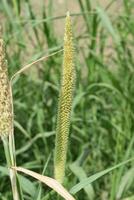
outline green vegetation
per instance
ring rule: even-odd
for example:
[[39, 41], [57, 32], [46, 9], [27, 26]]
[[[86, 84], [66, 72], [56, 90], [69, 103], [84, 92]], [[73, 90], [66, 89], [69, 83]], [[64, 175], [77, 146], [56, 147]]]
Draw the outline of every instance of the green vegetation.
[[[134, 61], [134, 5], [133, 0], [123, 0], [116, 9], [117, 0], [108, 1], [105, 6], [90, 0], [76, 0], [72, 9], [72, 4], [65, 9], [70, 11], [72, 18], [75, 49], [76, 84], [74, 94], [67, 158], [64, 186], [77, 200], [134, 200], [134, 131]], [[63, 52], [62, 51], [43, 61], [38, 63], [14, 78], [12, 82], [14, 103], [14, 114], [16, 157], [17, 165], [50, 177], [54, 177], [54, 157], [55, 135], [59, 93], [61, 80], [61, 73], [63, 57]], [[55, 12], [58, 2], [49, 0], [47, 5], [43, 0], [36, 1], [28, 0], [0, 0], [0, 21], [3, 27], [3, 36], [6, 44], [7, 56], [10, 77], [14, 74], [22, 67], [38, 59], [43, 56], [59, 51], [63, 48], [64, 25], [66, 12]], [[49, 187], [38, 182], [32, 178], [19, 173], [19, 179], [23, 194], [25, 200], [42, 200], [61, 199], [55, 192], [51, 191]], [[2, 142], [0, 142], [0, 200], [8, 200], [12, 199], [12, 192], [7, 170], [5, 157]], [[66, 7], [68, 1], [63, 1]], [[75, 6], [78, 11], [74, 11]]]

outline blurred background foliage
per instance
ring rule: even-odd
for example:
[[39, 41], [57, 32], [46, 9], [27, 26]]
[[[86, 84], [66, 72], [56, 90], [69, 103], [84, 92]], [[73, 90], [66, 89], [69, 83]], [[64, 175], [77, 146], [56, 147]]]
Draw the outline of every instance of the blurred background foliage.
[[[134, 4], [133, 0], [105, 0], [101, 1], [85, 0], [77, 0], [73, 1], [61, 0], [0, 0], [0, 21], [3, 27], [3, 36], [6, 44], [8, 65], [10, 77], [23, 66], [43, 56], [62, 49], [63, 45], [64, 24], [66, 12], [68, 9], [72, 15], [75, 49], [75, 62], [77, 74], [76, 86], [73, 105], [68, 156], [66, 170], [65, 186], [69, 189], [84, 178], [92, 175], [100, 171], [115, 165], [134, 156], [134, 66]], [[25, 167], [46, 175], [53, 176], [53, 157], [55, 133], [55, 127], [59, 86], [60, 86], [62, 59], [62, 52], [45, 61], [37, 64], [13, 81], [13, 89], [15, 120], [15, 134], [17, 161], [17, 165]], [[94, 182], [94, 183], [75, 195], [76, 199], [83, 200], [115, 200], [134, 199], [134, 163], [125, 165]], [[46, 200], [50, 191], [47, 187], [42, 187], [31, 179], [21, 177], [21, 181], [24, 188], [25, 196], [25, 200]], [[0, 200], [12, 199], [9, 181], [5, 169], [5, 159], [3, 151], [2, 142], [0, 142], [0, 180]], [[53, 195], [48, 199], [55, 199]]]

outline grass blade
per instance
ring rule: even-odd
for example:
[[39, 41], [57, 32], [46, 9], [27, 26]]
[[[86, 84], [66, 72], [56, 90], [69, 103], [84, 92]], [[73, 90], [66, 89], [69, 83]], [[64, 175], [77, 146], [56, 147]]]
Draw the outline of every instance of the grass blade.
[[45, 176], [39, 174], [30, 170], [25, 169], [21, 167], [13, 167], [13, 169], [18, 170], [16, 171], [22, 172], [33, 177], [41, 182], [42, 182], [47, 185], [54, 190], [64, 198], [64, 199], [69, 200], [75, 200], [74, 197], [69, 194], [69, 193], [59, 182], [52, 178]]
[[119, 42], [119, 37], [117, 33], [113, 27], [113, 26], [107, 14], [106, 13], [101, 7], [97, 7], [96, 10], [98, 12], [98, 16], [99, 15], [103, 25], [109, 32], [113, 38], [116, 43], [118, 44]]
[[110, 172], [115, 169], [123, 165], [133, 161], [134, 159], [134, 158], [132, 158], [128, 160], [114, 166], [110, 168], [103, 171], [97, 173], [93, 175], [88, 178], [85, 179], [76, 185], [72, 188], [71, 188], [70, 192], [73, 194], [75, 194], [79, 191], [85, 187], [89, 184], [90, 184], [96, 180]]

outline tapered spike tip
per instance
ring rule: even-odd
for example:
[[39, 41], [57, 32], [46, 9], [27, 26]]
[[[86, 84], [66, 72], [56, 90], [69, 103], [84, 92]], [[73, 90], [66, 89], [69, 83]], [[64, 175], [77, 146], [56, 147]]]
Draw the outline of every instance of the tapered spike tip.
[[70, 16], [70, 12], [68, 11], [67, 10], [66, 16], [69, 17]]

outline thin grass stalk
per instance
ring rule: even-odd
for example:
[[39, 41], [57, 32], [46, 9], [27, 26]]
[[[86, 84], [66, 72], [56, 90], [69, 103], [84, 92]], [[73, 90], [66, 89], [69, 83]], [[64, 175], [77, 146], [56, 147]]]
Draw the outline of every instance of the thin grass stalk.
[[21, 193], [19, 184], [17, 174], [15, 170], [11, 169], [11, 167], [16, 165], [15, 152], [13, 128], [13, 107], [12, 92], [10, 83], [8, 79], [8, 74], [5, 57], [5, 49], [3, 40], [1, 37], [1, 30], [0, 33], [0, 136], [3, 142], [3, 143], [7, 165], [9, 169], [9, 173], [11, 182], [13, 197], [14, 200], [23, 200], [22, 195]]
[[71, 21], [69, 13], [67, 13], [65, 28], [64, 43], [64, 57], [63, 61], [62, 78], [60, 92], [59, 98], [58, 113], [57, 120], [56, 135], [55, 150], [54, 167], [55, 179], [62, 183], [64, 179], [65, 172], [66, 158], [67, 153], [68, 139], [70, 124], [71, 111], [73, 98], [73, 95], [75, 80], [74, 57], [74, 51], [72, 37], [72, 32]]

